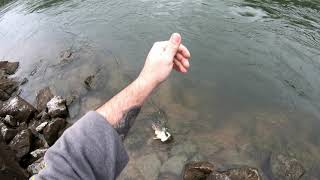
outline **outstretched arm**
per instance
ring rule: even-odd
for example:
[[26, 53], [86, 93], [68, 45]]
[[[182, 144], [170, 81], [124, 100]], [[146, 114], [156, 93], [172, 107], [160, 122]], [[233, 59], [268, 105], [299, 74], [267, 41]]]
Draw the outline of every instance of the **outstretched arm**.
[[189, 63], [190, 53], [185, 46], [181, 44], [181, 38], [179, 34], [173, 34], [169, 41], [157, 42], [155, 43], [150, 51], [145, 63], [144, 67], [137, 79], [110, 100], [105, 104], [96, 110], [99, 113], [112, 125], [114, 126], [118, 133], [122, 136], [126, 136], [134, 121], [140, 111], [142, 105], [147, 98], [156, 87], [168, 77], [173, 68], [182, 73], [186, 73], [189, 67]]
[[[125, 136], [128, 132], [140, 110], [143, 103], [155, 88], [168, 77], [173, 68], [182, 73], [186, 73], [188, 71], [190, 54], [186, 47], [181, 44], [181, 38], [179, 34], [173, 34], [169, 41], [157, 42], [154, 44], [148, 55], [143, 69], [137, 79], [102, 106], [95, 111], [89, 112], [64, 132], [62, 136], [57, 141], [45, 154], [44, 161], [47, 166], [31, 179], [115, 179], [125, 166], [128, 161], [128, 156], [118, 135]], [[117, 132], [112, 128], [116, 128]]]

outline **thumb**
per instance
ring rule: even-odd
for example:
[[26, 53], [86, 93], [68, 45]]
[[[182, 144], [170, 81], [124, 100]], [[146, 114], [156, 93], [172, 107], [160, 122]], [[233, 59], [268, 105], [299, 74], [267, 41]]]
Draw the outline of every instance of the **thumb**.
[[180, 34], [176, 33], [173, 33], [171, 36], [169, 41], [168, 42], [165, 52], [167, 56], [171, 59], [173, 59], [173, 58], [176, 54], [178, 50], [181, 43], [181, 38]]

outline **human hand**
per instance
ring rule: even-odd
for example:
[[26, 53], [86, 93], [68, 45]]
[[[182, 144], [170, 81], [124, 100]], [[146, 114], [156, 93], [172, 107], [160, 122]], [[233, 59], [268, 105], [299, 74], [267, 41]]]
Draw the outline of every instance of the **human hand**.
[[179, 72], [183, 73], [187, 73], [190, 66], [189, 60], [191, 56], [189, 51], [181, 42], [181, 37], [177, 32], [171, 35], [170, 40], [166, 41], [156, 42], [151, 49], [146, 59], [145, 64], [138, 78], [144, 79], [148, 83], [154, 84], [155, 86], [159, 84], [165, 80], [170, 74], [173, 68], [174, 69]]

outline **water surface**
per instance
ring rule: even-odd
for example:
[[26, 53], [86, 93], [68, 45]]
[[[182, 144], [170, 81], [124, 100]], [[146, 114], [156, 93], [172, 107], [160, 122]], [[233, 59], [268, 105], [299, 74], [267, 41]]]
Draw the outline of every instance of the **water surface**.
[[[0, 18], [0, 58], [7, 60], [18, 60], [22, 64], [16, 76], [29, 78], [29, 82], [22, 87], [21, 96], [33, 103], [37, 91], [48, 85], [56, 94], [66, 96], [74, 95], [79, 97], [71, 107], [72, 115], [70, 121], [74, 122], [87, 111], [95, 108], [112, 96], [136, 77], [142, 66], [147, 53], [153, 42], [166, 39], [174, 32], [181, 32], [184, 43], [192, 52], [191, 71], [186, 75], [173, 74], [149, 99], [125, 143], [131, 158], [129, 165], [119, 179], [125, 179], [129, 176], [139, 178], [149, 169], [142, 167], [139, 160], [146, 155], [156, 154], [163, 165], [174, 154], [175, 148], [190, 149], [190, 152], [184, 152], [189, 160], [195, 155], [226, 167], [237, 165], [246, 165], [259, 168], [266, 179], [273, 179], [269, 166], [270, 154], [282, 153], [296, 158], [305, 166], [307, 172], [304, 178], [308, 179], [320, 177], [320, 123], [319, 119], [320, 85], [320, 3], [316, 0], [301, 1], [291, 0], [235, 0], [231, 1], [215, 0], [162, 0], [158, 1], [144, 0], [119, 1], [77, 0], [18, 0], [16, 1], [1, 1]], [[170, 128], [175, 138], [172, 143], [163, 145], [152, 140], [153, 133], [149, 124], [153, 113], [160, 110], [166, 111]], [[96, 86], [88, 92], [83, 82], [88, 75], [96, 75]], [[72, 60], [62, 63], [60, 56], [66, 50], [73, 51]], [[154, 176], [159, 176], [156, 169]]]

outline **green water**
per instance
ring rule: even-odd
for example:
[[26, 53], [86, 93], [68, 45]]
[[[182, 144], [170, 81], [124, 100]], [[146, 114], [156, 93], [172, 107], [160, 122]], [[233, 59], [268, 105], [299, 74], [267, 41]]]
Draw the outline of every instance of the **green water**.
[[[21, 96], [33, 103], [37, 90], [49, 85], [54, 93], [64, 96], [74, 95], [79, 96], [70, 109], [72, 113], [71, 122], [73, 122], [87, 111], [98, 106], [117, 92], [137, 76], [143, 64], [146, 54], [154, 41], [167, 39], [172, 32], [181, 32], [184, 43], [192, 52], [191, 71], [187, 75], [173, 74], [149, 99], [125, 143], [128, 149], [131, 161], [119, 179], [125, 179], [129, 176], [140, 179], [150, 166], [142, 167], [139, 162], [144, 155], [156, 154], [160, 161], [160, 167], [174, 155], [174, 151], [183, 144], [184, 153], [189, 159], [196, 155], [225, 167], [236, 165], [246, 165], [259, 168], [266, 179], [274, 179], [269, 166], [270, 154], [282, 153], [300, 160], [307, 170], [304, 179], [320, 178], [320, 103], [320, 2], [316, 0], [235, 0], [231, 1], [215, 0], [162, 0], [158, 1], [144, 0], [119, 1], [79, 0], [31, 0], [1, 1], [0, 9], [0, 58], [7, 60], [18, 60], [22, 64], [16, 76], [29, 78], [29, 82], [22, 87]], [[171, 144], [161, 144], [152, 140], [153, 133], [149, 124], [152, 113], [160, 109], [166, 112], [170, 128], [175, 138]], [[96, 86], [89, 92], [84, 86], [83, 79], [92, 74], [96, 75]], [[66, 50], [73, 51], [71, 62], [60, 63], [60, 54]], [[157, 165], [154, 176], [162, 176]], [[154, 162], [144, 162], [149, 165]]]

